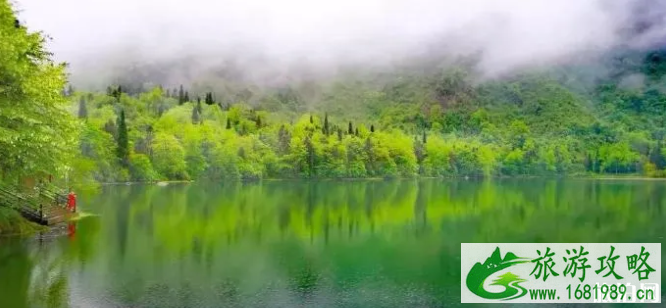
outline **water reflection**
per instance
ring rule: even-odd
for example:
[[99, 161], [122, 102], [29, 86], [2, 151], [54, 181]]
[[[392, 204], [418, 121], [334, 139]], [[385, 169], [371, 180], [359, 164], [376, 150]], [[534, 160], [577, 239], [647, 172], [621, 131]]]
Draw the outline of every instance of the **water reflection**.
[[202, 183], [188, 185], [107, 187], [98, 195], [81, 196], [81, 209], [99, 214], [65, 227], [63, 235], [51, 240], [5, 240], [0, 243], [0, 307], [313, 307], [433, 307], [460, 302], [460, 242], [663, 242], [666, 195], [666, 183], [657, 181], [523, 180], [492, 182], [426, 180], [404, 181], [301, 182], [291, 181], [269, 181], [251, 184], [224, 184]]

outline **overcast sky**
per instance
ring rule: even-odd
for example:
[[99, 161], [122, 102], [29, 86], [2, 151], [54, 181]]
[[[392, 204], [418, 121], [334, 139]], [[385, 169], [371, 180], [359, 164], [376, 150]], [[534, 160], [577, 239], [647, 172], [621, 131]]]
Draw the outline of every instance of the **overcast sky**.
[[[636, 17], [630, 14], [638, 0], [242, 0], [15, 0], [21, 18], [31, 29], [44, 31], [54, 39], [49, 45], [59, 60], [70, 62], [75, 70], [84, 68], [82, 63], [110, 61], [117, 58], [145, 61], [174, 58], [185, 55], [216, 57], [259, 53], [270, 57], [272, 64], [307, 60], [313, 63], [332, 65], [356, 62], [381, 62], [423, 52], [428, 43], [439, 41], [449, 43], [436, 52], [461, 54], [483, 51], [481, 67], [489, 72], [502, 71], [526, 65], [555, 61], [576, 54], [603, 50], [628, 39], [619, 35], [622, 29], [636, 22]], [[655, 27], [642, 40], [654, 40], [666, 27]], [[663, 0], [652, 0], [650, 9], [654, 12], [664, 12]], [[663, 22], [662, 15], [653, 14], [652, 21]]]

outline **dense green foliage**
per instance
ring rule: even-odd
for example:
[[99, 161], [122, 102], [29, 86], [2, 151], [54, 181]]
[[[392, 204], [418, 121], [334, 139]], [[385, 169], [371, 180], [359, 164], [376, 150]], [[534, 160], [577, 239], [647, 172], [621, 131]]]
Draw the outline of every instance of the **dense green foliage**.
[[[589, 79], [599, 70], [581, 65], [553, 68], [543, 71], [527, 71], [497, 80], [479, 80], [470, 61], [438, 66], [438, 61], [381, 72], [343, 72], [336, 78], [287, 84], [280, 87], [261, 87], [236, 80], [224, 80], [222, 85], [211, 82], [207, 87], [197, 82], [190, 88], [181, 85], [170, 90], [135, 83], [109, 86], [105, 93], [75, 92], [70, 84], [65, 92], [64, 66], [53, 64], [43, 46], [43, 35], [30, 33], [16, 22], [10, 6], [3, 0], [1, 8], [0, 85], [0, 176], [5, 180], [42, 172], [54, 173], [67, 171], [69, 176], [80, 181], [129, 181], [211, 179], [394, 177], [428, 176], [504, 176], [584, 174], [638, 174], [663, 177], [666, 166], [665, 135], [666, 82], [663, 50], [647, 53], [623, 51], [607, 56], [614, 61], [601, 62], [608, 72]], [[63, 107], [67, 97], [71, 101], [69, 114]], [[74, 118], [79, 118], [79, 130], [74, 124]], [[72, 146], [73, 139], [78, 139], [78, 147]]]
[[[381, 83], [361, 78], [343, 79], [319, 86], [320, 98], [308, 100], [305, 89], [264, 89], [257, 93], [215, 94], [203, 90], [204, 102], [189, 99], [189, 91], [181, 87], [170, 95], [158, 86], [147, 92], [127, 93], [118, 90], [111, 94], [77, 92], [72, 97], [72, 107], [87, 118], [81, 140], [82, 158], [77, 162], [80, 174], [99, 181], [218, 179], [240, 179], [314, 177], [344, 178], [355, 177], [466, 176], [497, 176], [611, 174], [640, 174], [650, 176], [662, 176], [666, 167], [664, 116], [666, 101], [662, 81], [663, 69], [653, 69], [639, 85], [625, 86], [627, 76], [642, 74], [651, 59], [649, 55], [636, 67], [626, 66], [621, 76], [599, 78], [588, 84], [570, 82], [581, 73], [572, 70], [537, 72], [478, 83], [463, 65], [414, 74], [407, 70], [384, 76]], [[112, 156], [112, 148], [124, 149], [124, 120], [127, 126], [131, 151], [127, 165]], [[217, 96], [228, 98], [215, 102]]]
[[66, 83], [64, 65], [55, 63], [50, 59], [50, 55], [44, 48], [44, 36], [40, 33], [31, 33], [17, 21], [8, 1], [2, 0], [0, 4], [0, 182], [14, 180], [22, 176], [46, 172], [52, 174], [63, 171], [68, 154], [72, 154], [71, 147], [74, 143], [75, 130], [73, 118], [66, 110], [67, 102], [62, 93]]

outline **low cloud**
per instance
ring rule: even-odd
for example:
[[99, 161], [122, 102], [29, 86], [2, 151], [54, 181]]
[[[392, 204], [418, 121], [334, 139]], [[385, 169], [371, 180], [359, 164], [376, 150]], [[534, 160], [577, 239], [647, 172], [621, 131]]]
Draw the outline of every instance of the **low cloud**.
[[343, 66], [366, 67], [388, 66], [416, 57], [475, 55], [479, 56], [478, 67], [483, 74], [493, 76], [526, 67], [549, 65], [603, 52], [618, 45], [642, 47], [659, 43], [665, 35], [664, 13], [666, 6], [640, 0], [466, 0], [284, 0], [280, 1], [258, 0], [95, 0], [18, 0], [16, 6], [20, 11], [20, 17], [32, 29], [44, 31], [52, 37], [50, 47], [58, 60], [70, 62], [74, 81], [104, 79], [133, 65], [153, 65], [169, 83], [188, 82], [216, 67], [228, 67], [231, 62], [248, 79], [263, 80], [297, 78], [307, 66], [310, 71], [330, 73]]

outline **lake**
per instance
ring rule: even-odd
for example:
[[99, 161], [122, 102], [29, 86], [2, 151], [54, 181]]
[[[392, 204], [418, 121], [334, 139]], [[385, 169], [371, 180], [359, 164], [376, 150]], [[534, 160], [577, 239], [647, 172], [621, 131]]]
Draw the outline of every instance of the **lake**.
[[259, 183], [194, 183], [190, 184], [105, 186], [97, 193], [79, 193], [79, 209], [94, 215], [35, 237], [0, 239], [0, 307], [318, 307], [439, 307], [460, 304], [460, 243], [465, 242], [663, 242], [666, 235], [666, 182], [643, 180], [537, 180], [533, 179], [488, 181], [424, 179], [385, 181], [265, 181]]

